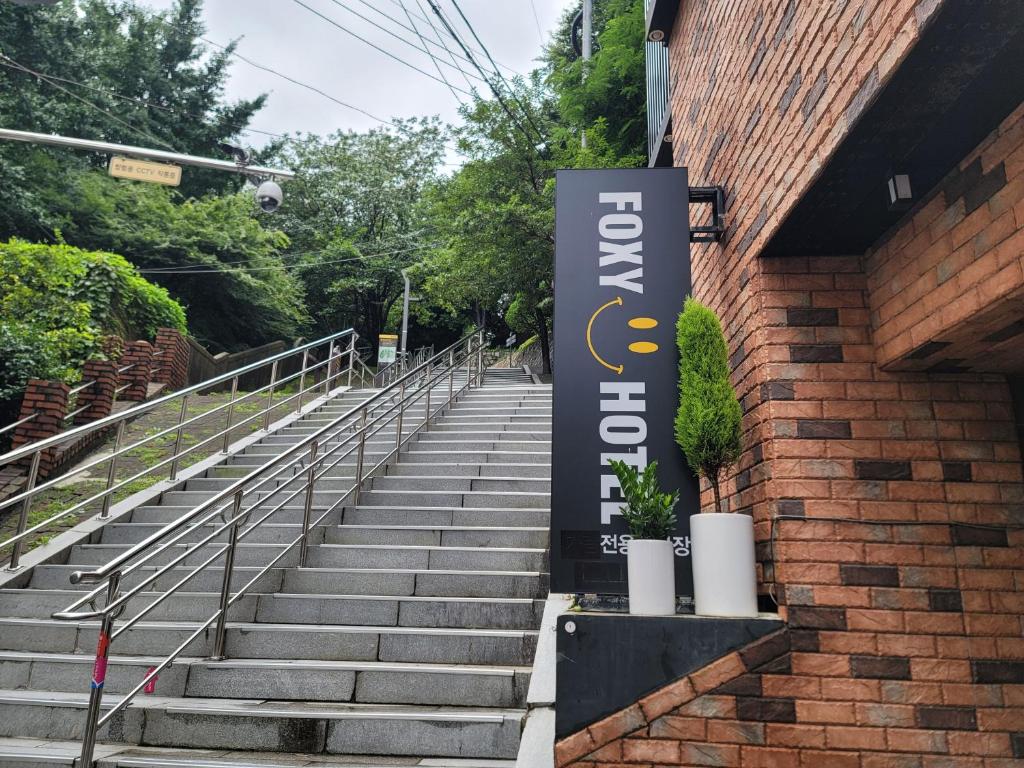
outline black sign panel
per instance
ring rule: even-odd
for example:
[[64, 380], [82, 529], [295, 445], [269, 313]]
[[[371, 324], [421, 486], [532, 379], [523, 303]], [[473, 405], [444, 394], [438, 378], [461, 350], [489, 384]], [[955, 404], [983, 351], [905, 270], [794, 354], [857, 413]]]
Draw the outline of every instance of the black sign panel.
[[566, 170], [557, 174], [554, 348], [554, 392], [551, 565], [552, 591], [626, 594], [626, 527], [620, 516], [621, 495], [607, 459], [617, 458], [643, 466], [656, 459], [663, 489], [680, 489], [679, 524], [675, 536], [677, 595], [692, 596], [692, 581], [689, 560], [689, 515], [699, 510], [698, 486], [674, 440], [674, 419], [678, 403], [678, 354], [675, 341], [675, 323], [690, 289], [688, 179], [684, 168], [658, 169]]

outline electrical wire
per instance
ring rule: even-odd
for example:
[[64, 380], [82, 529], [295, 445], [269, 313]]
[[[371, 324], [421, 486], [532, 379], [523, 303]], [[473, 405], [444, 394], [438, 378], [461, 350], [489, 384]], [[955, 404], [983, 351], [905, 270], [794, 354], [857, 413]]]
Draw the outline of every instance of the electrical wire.
[[[419, 46], [369, 18], [347, 5], [341, 0], [331, 0], [331, 2], [356, 16], [372, 26], [380, 30], [430, 57], [438, 69], [442, 81], [451, 88], [451, 87], [440, 68], [437, 60], [432, 53], [426, 46], [426, 42], [420, 35], [419, 39], [424, 47]], [[451, 65], [446, 62], [441, 62], [447, 66], [451, 66], [464, 74], [466, 74], [461, 68], [456, 65]]]
[[[417, 66], [403, 59], [370, 41], [306, 4], [303, 0], [292, 0], [297, 4], [329, 24], [370, 46], [393, 60], [439, 83], [444, 84], [442, 80]], [[458, 88], [466, 96], [472, 95], [469, 91]]]
[[[428, 50], [428, 54], [434, 63], [438, 73], [448, 86], [454, 98], [459, 102], [460, 106], [464, 105], [463, 100], [448, 81], [441, 68], [438, 59], [433, 53]], [[426, 40], [419, 31], [412, 19], [412, 17], [405, 4], [404, 0], [401, 0], [402, 7], [410, 24], [415, 30], [416, 34], [426, 50]], [[458, 68], [465, 78], [469, 76], [460, 68]]]
[[131, 131], [137, 135], [155, 143], [173, 152], [177, 151], [172, 145], [145, 131], [121, 119], [107, 110], [65, 88], [41, 73], [22, 65], [5, 54], [0, 53], [0, 59], [4, 59], [23, 72], [31, 75], [57, 89], [94, 110], [102, 114], [115, 123]]
[[539, 18], [536, 6], [534, 0], [530, 0], [530, 3], [539, 38], [542, 46], [544, 42], [544, 37]]
[[[415, 0], [416, 6], [420, 11], [419, 18], [424, 19], [434, 34], [435, 37], [454, 63], [457, 54], [453, 52], [450, 46], [444, 41], [444, 37], [433, 21], [430, 14], [427, 13], [423, 7], [421, 0]], [[474, 87], [467, 74], [463, 71], [463, 77], [469, 87], [474, 91]], [[463, 56], [458, 57], [464, 61], [469, 61]], [[405, 8], [404, 0], [398, 0]], [[359, 0], [363, 3], [367, 0]]]

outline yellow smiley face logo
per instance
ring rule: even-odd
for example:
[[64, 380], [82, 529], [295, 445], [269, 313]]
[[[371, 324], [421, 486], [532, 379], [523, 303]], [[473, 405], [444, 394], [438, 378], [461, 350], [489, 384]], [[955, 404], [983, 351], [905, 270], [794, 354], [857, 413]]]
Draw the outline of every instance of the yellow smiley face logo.
[[[604, 367], [621, 375], [624, 369], [622, 364], [614, 365], [606, 361], [596, 350], [593, 343], [592, 333], [594, 324], [598, 316], [611, 306], [623, 306], [624, 302], [620, 296], [604, 304], [595, 311], [588, 322], [586, 330], [586, 341], [591, 355]], [[649, 354], [657, 351], [659, 347], [656, 343], [642, 340], [633, 342], [628, 345], [628, 351], [638, 354]], [[654, 329], [658, 324], [658, 320], [648, 317], [637, 317], [630, 319], [627, 323], [630, 328], [641, 330]]]

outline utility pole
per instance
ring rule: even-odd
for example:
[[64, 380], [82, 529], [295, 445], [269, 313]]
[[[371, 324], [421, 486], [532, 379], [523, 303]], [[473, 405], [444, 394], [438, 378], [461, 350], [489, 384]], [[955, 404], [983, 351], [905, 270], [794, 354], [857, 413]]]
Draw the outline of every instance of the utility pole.
[[[592, 54], [593, 10], [593, 0], [583, 0], [582, 37], [582, 56], [584, 63], [584, 68], [583, 75], [585, 78], [587, 63], [591, 60]], [[581, 135], [581, 143], [583, 148], [587, 148], [587, 141], [586, 132], [584, 128]]]
[[407, 349], [408, 321], [409, 314], [410, 294], [410, 280], [408, 276], [408, 269], [402, 269], [401, 272], [404, 282], [403, 311], [401, 343], [400, 351], [404, 362], [404, 360]]

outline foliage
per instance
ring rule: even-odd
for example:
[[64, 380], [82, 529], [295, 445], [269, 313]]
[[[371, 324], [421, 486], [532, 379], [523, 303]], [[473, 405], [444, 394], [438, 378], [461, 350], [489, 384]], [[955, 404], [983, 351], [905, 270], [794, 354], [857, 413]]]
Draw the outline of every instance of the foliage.
[[289, 236], [291, 260], [303, 266], [296, 272], [304, 287], [313, 324], [318, 335], [351, 326], [375, 344], [377, 335], [388, 330], [388, 318], [404, 291], [401, 270], [413, 266], [431, 235], [420, 203], [425, 190], [436, 182], [444, 151], [445, 133], [436, 119], [397, 121], [397, 129], [374, 129], [365, 133], [339, 132], [324, 138], [312, 136], [281, 149], [276, 161], [296, 170], [297, 177], [289, 183], [287, 202], [274, 221]]
[[622, 516], [628, 527], [631, 535], [636, 539], [665, 540], [674, 532], [677, 518], [673, 510], [679, 499], [679, 490], [668, 493], [661, 492], [657, 477], [657, 462], [653, 461], [646, 466], [641, 473], [636, 466], [611, 458], [609, 462], [618, 480], [623, 498], [627, 503], [621, 507]]
[[[234, 139], [263, 104], [265, 96], [227, 104], [222, 97], [230, 60], [228, 51], [209, 51], [202, 42], [201, 0], [178, 0], [165, 13], [156, 13], [138, 4], [116, 0], [60, 0], [54, 7], [0, 3], [0, 39], [4, 56], [22, 66], [46, 76], [47, 80], [19, 70], [15, 65], [0, 66], [0, 125], [164, 149], [216, 157], [222, 155], [217, 143]], [[66, 150], [7, 143], [0, 148], [0, 185], [6, 191], [0, 205], [0, 238], [15, 234], [36, 239], [55, 227], [48, 200], [61, 191], [67, 175], [74, 170], [105, 165], [106, 155], [85, 155]], [[183, 180], [182, 193], [187, 197], [213, 190], [220, 192], [237, 188], [242, 181], [230, 174], [190, 169]]]
[[160, 186], [115, 180], [97, 172], [85, 172], [74, 177], [66, 195], [54, 204], [61, 213], [62, 236], [70, 243], [89, 249], [108, 248], [124, 255], [187, 307], [191, 332], [213, 351], [234, 350], [285, 338], [296, 338], [306, 321], [300, 285], [284, 266], [278, 253], [289, 243], [283, 233], [264, 228], [255, 216], [252, 195], [243, 192], [181, 201], [175, 192]]
[[184, 310], [161, 287], [148, 282], [122, 257], [113, 253], [91, 252], [64, 245], [36, 245], [13, 239], [0, 245], [0, 399], [9, 400], [19, 394], [28, 378], [73, 380], [82, 361], [98, 353], [101, 336], [113, 333], [129, 338], [153, 338], [158, 327], [186, 328]]
[[720, 323], [714, 312], [689, 296], [677, 321], [677, 343], [680, 355], [679, 374], [679, 406], [675, 422], [675, 437], [693, 471], [708, 478], [714, 491], [716, 511], [721, 512], [720, 481], [721, 473], [736, 462], [741, 452], [741, 408], [730, 381], [727, 347]]

